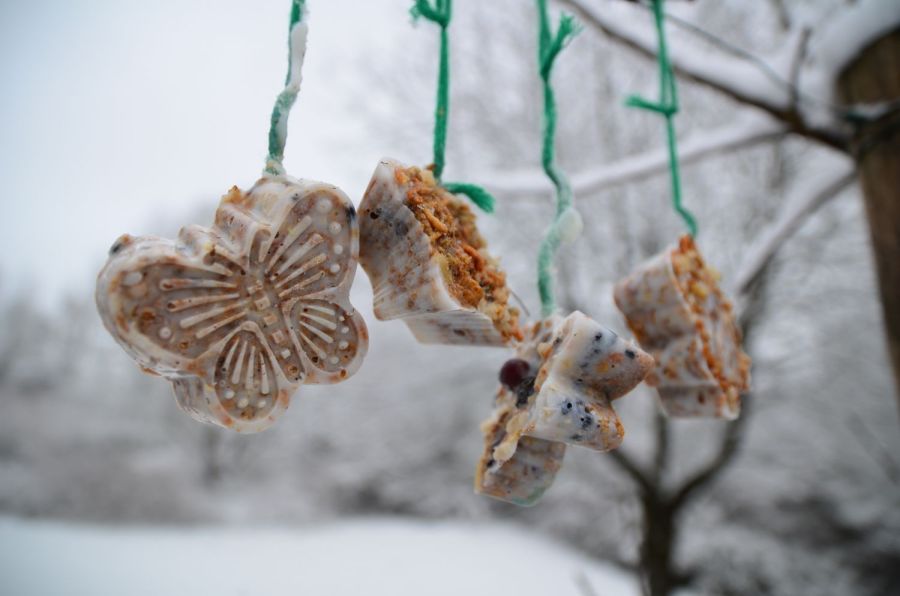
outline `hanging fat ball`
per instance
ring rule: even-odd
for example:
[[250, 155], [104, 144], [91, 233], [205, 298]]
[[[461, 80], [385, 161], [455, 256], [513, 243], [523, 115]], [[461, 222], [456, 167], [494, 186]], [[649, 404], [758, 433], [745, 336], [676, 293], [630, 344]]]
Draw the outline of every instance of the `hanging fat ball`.
[[582, 446], [601, 452], [618, 448], [624, 436], [624, 430], [612, 404], [639, 384], [654, 366], [652, 358], [636, 346], [577, 311], [564, 318], [554, 316], [534, 324], [526, 333], [526, 339], [517, 347], [516, 358], [506, 363], [501, 371], [501, 386], [498, 391], [493, 416], [481, 426], [485, 436], [485, 447], [476, 472], [476, 492], [521, 505], [533, 505], [550, 485], [562, 461], [566, 444]]
[[466, 195], [476, 206], [488, 213], [493, 212], [494, 198], [482, 188], [469, 183], [448, 183], [442, 180], [445, 161], [449, 108], [449, 28], [452, 12], [452, 0], [414, 0], [412, 12], [414, 19], [423, 18], [440, 27], [440, 46], [432, 164], [427, 168], [407, 167], [387, 158], [378, 164], [360, 205], [361, 223], [361, 262], [373, 285], [375, 316], [382, 320], [402, 319], [421, 343], [503, 346], [521, 338], [518, 310], [508, 305], [510, 293], [498, 261], [487, 252], [486, 243], [477, 228], [475, 216], [458, 195]]
[[334, 186], [282, 176], [266, 176], [247, 192], [234, 188], [223, 198], [212, 227], [189, 226], [182, 229], [176, 241], [160, 238], [122, 236], [112, 247], [108, 262], [97, 278], [96, 303], [106, 329], [144, 370], [172, 380], [178, 405], [196, 419], [242, 432], [261, 431], [275, 422], [301, 384], [341, 382], [359, 369], [367, 349], [368, 335], [365, 323], [347, 298], [358, 260], [358, 231], [354, 209], [346, 195]]
[[531, 436], [583, 446], [599, 451], [607, 451], [617, 448], [623, 439], [624, 431], [611, 402], [625, 395], [640, 383], [653, 367], [653, 358], [636, 346], [576, 310], [564, 319], [555, 331], [552, 342], [540, 344], [537, 350], [543, 362], [535, 381], [535, 398], [531, 405], [530, 420], [523, 431]]
[[734, 419], [740, 414], [740, 394], [749, 389], [751, 360], [741, 347], [741, 332], [735, 320], [732, 304], [718, 286], [718, 273], [706, 265], [691, 237], [685, 234], [678, 243], [640, 266], [614, 287], [614, 299], [640, 344], [654, 356], [657, 365], [646, 381], [657, 388], [664, 411], [671, 416], [712, 417]]
[[374, 313], [379, 320], [402, 319], [420, 342], [430, 344], [458, 344], [502, 346], [521, 338], [518, 309], [509, 306], [510, 292], [506, 285], [506, 277], [497, 260], [487, 252], [486, 242], [477, 229], [475, 215], [465, 202], [438, 184], [430, 170], [404, 166], [396, 161], [385, 159], [378, 164], [360, 206], [361, 265], [371, 279], [374, 293]]
[[562, 464], [566, 449], [565, 443], [524, 436], [517, 427], [509, 425], [513, 419], [520, 419], [519, 414], [527, 417], [530, 403], [533, 399], [536, 379], [541, 363], [536, 347], [552, 342], [554, 329], [561, 319], [557, 316], [531, 325], [525, 332], [525, 339], [517, 346], [516, 357], [506, 362], [501, 369], [499, 377], [501, 384], [497, 392], [492, 415], [480, 425], [484, 438], [484, 449], [476, 468], [474, 492], [522, 506], [534, 506], [552, 484]]
[[301, 383], [337, 383], [351, 376], [360, 366], [367, 350], [368, 336], [365, 323], [349, 302], [348, 295], [358, 261], [359, 232], [353, 205], [342, 191], [331, 185], [287, 177], [283, 164], [288, 116], [300, 89], [302, 63], [306, 51], [307, 28], [304, 18], [304, 0], [291, 1], [288, 76], [272, 112], [265, 175], [246, 193], [235, 187], [223, 197], [211, 228], [191, 226], [182, 229], [177, 240], [123, 236], [112, 247], [108, 262], [97, 278], [96, 303], [105, 327], [145, 371], [164, 376], [173, 383], [178, 404], [194, 418], [241, 432], [261, 431], [276, 421]]
[[485, 447], [476, 469], [475, 492], [517, 505], [526, 507], [535, 505], [552, 484], [565, 456], [566, 444], [522, 435], [516, 443], [514, 452], [501, 462], [493, 456], [495, 446], [505, 441], [509, 434], [507, 427], [512, 419], [521, 411], [509, 398], [509, 393], [502, 389], [498, 394], [494, 411], [489, 419], [482, 424], [481, 429], [484, 436]]

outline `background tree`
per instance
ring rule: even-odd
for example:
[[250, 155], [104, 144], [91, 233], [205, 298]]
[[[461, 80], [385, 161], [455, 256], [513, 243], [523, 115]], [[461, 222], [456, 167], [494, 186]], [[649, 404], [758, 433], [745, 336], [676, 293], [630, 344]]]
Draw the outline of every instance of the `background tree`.
[[[729, 594], [880, 594], [900, 592], [900, 470], [896, 410], [882, 332], [875, 276], [853, 157], [833, 144], [852, 137], [854, 124], [835, 114], [819, 66], [836, 62], [820, 41], [849, 5], [841, 0], [753, 3], [735, 0], [672, 2], [669, 30], [681, 81], [682, 112], [678, 120], [686, 202], [700, 216], [700, 245], [740, 304], [755, 364], [753, 391], [741, 423], [659, 419], [653, 392], [642, 388], [616, 403], [627, 432], [623, 450], [611, 456], [571, 448], [554, 486], [536, 508], [524, 510], [474, 496], [470, 485], [481, 442], [477, 424], [488, 414], [504, 352], [419, 346], [402, 325], [371, 321], [372, 346], [361, 373], [338, 387], [304, 387], [283, 423], [260, 435], [215, 437], [176, 410], [168, 383], [141, 374], [101, 328], [85, 288], [81, 308], [38, 310], [28, 302], [0, 304], [0, 352], [13, 358], [0, 382], [0, 511], [8, 514], [112, 522], [178, 522], [315, 523], [356, 515], [384, 514], [476, 521], [513, 520], [643, 576], [645, 586], [659, 594], [679, 583], [699, 592]], [[554, 77], [560, 107], [558, 156], [572, 177], [586, 232], [558, 258], [563, 308], [579, 308], [618, 331], [627, 332], [610, 299], [611, 284], [682, 232], [669, 208], [665, 157], [658, 120], [622, 107], [624, 94], [655, 89], [654, 37], [649, 16], [640, 5], [583, 1], [585, 30], [559, 59]], [[552, 213], [550, 188], [540, 170], [540, 87], [535, 65], [534, 7], [530, 1], [500, 0], [488, 3], [456, 2], [452, 45], [453, 77], [448, 176], [493, 186], [499, 200], [498, 213], [479, 222], [522, 302], [535, 315], [534, 265], [537, 242]], [[387, 155], [422, 165], [430, 158], [436, 40], [429, 27], [407, 28], [405, 2], [397, 1], [400, 36], [375, 51], [343, 56], [332, 99], [353, 126], [357, 141], [374, 139]], [[155, 231], [171, 237], [179, 223], [207, 221], [220, 188], [211, 188], [202, 212], [170, 213]], [[80, 356], [66, 383], [25, 383], [57, 369], [60, 342]], [[350, 144], [333, 153], [343, 167], [370, 170], [379, 155], [362, 158]], [[635, 53], [589, 23], [588, 12], [645, 48]], [[363, 310], [372, 299], [364, 276], [358, 276], [353, 299]], [[706, 30], [729, 40], [730, 51], [703, 36]], [[793, 100], [803, 117], [783, 119]], [[890, 106], [865, 106], [864, 115], [880, 114]]]
[[[900, 161], [898, 149], [900, 110], [900, 6], [880, 0], [866, 0], [846, 6], [818, 29], [795, 19], [787, 5], [774, 1], [787, 41], [778, 54], [762, 60], [678, 18], [669, 21], [715, 46], [717, 53], [709, 55], [685, 39], [674, 53], [675, 69], [683, 78], [708, 87], [749, 108], [761, 111], [776, 119], [784, 131], [843, 152], [854, 160], [861, 180], [875, 256], [887, 338], [896, 383], [900, 383], [900, 274], [896, 265], [900, 256]], [[608, 5], [601, 9], [582, 0], [560, 0], [561, 5], [571, 8], [591, 27], [641, 54], [653, 57], [655, 52], [647, 32]], [[813, 89], [804, 88], [800, 79], [813, 80]], [[746, 145], [760, 140], [758, 136], [745, 139]], [[787, 66], [786, 73], [771, 64]], [[810, 43], [819, 51], [809, 53]]]

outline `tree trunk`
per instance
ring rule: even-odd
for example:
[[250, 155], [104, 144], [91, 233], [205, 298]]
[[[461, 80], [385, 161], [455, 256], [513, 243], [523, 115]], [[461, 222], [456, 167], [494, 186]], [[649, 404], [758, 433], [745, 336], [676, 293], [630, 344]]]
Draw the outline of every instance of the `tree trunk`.
[[648, 596], [668, 596], [679, 584], [676, 574], [672, 567], [675, 530], [675, 513], [666, 501], [658, 496], [644, 494], [642, 500], [644, 518], [642, 543], [640, 549], [640, 567], [644, 593]]
[[[900, 113], [894, 109], [891, 114], [861, 127], [854, 136], [852, 146], [857, 162], [873, 246], [887, 339], [897, 390], [897, 397], [900, 401]], [[900, 100], [900, 30], [896, 30], [866, 48], [844, 71], [839, 78], [838, 88], [847, 103], [876, 103]]]

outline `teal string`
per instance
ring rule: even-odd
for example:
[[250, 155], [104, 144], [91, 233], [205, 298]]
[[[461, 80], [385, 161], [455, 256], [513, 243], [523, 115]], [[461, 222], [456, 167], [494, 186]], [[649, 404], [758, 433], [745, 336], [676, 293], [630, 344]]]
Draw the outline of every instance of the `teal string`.
[[672, 188], [672, 202], [674, 210], [682, 218], [692, 237], [697, 235], [698, 229], [695, 217], [682, 204], [680, 173], [674, 125], [674, 118], [679, 109], [676, 81], [668, 52], [665, 34], [663, 5], [665, 0], [652, 0], [652, 7], [658, 39], [658, 50], [657, 54], [660, 79], [660, 98], [658, 102], [653, 102], [636, 95], [631, 96], [625, 101], [628, 106], [655, 112], [662, 115], [665, 119], [671, 184]]
[[494, 213], [495, 199], [483, 188], [474, 184], [462, 183], [443, 183], [442, 185], [445, 189], [454, 194], [461, 194], [465, 195], [477, 206], [483, 211], [487, 213]]
[[440, 50], [435, 117], [432, 170], [436, 181], [450, 192], [467, 195], [473, 203], [486, 213], [494, 212], [495, 199], [484, 189], [474, 184], [458, 183], [441, 183], [445, 162], [449, 109], [449, 38], [448, 31], [452, 14], [452, 0], [434, 0], [434, 5], [427, 0], [415, 0], [410, 12], [414, 19], [423, 18], [437, 24], [440, 28]]
[[556, 33], [551, 32], [546, 0], [537, 0], [539, 16], [539, 35], [538, 60], [540, 76], [543, 84], [543, 97], [544, 101], [543, 122], [542, 167], [556, 189], [556, 209], [555, 216], [540, 245], [538, 257], [538, 286], [541, 303], [542, 317], [549, 317], [555, 310], [552, 269], [553, 259], [563, 238], [562, 220], [565, 213], [572, 208], [573, 198], [571, 187], [566, 176], [556, 163], [554, 146], [557, 114], [555, 98], [551, 83], [551, 73], [556, 57], [578, 31], [579, 27], [571, 15], [562, 14]]
[[290, 111], [296, 100], [299, 90], [298, 85], [291, 85], [291, 75], [293, 64], [292, 32], [295, 26], [301, 22], [305, 9], [306, 0], [292, 0], [288, 34], [288, 68], [284, 88], [277, 98], [271, 114], [268, 138], [268, 153], [266, 161], [265, 173], [276, 175], [284, 174], [283, 160], [287, 134], [286, 126]]

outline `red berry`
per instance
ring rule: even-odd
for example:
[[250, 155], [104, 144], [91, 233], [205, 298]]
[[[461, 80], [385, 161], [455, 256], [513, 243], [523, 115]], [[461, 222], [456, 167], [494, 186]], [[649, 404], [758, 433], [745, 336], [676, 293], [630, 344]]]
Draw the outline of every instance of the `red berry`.
[[507, 361], [502, 367], [499, 375], [499, 379], [502, 384], [512, 391], [514, 391], [527, 379], [533, 376], [531, 372], [531, 367], [529, 363], [522, 359], [515, 358]]

